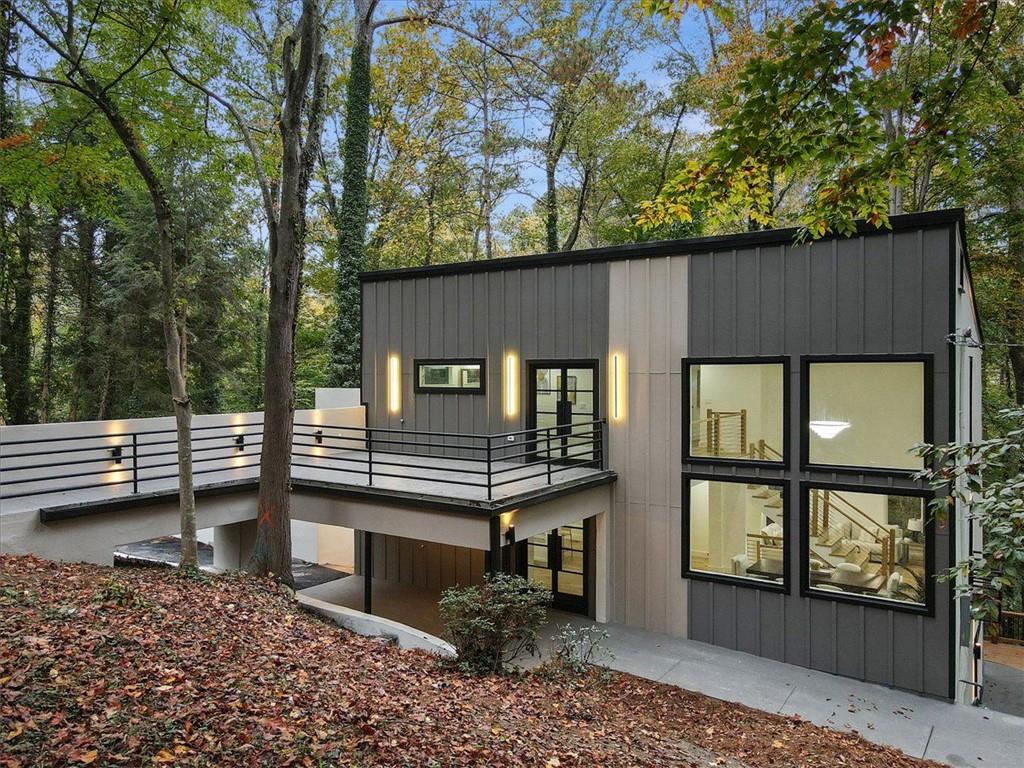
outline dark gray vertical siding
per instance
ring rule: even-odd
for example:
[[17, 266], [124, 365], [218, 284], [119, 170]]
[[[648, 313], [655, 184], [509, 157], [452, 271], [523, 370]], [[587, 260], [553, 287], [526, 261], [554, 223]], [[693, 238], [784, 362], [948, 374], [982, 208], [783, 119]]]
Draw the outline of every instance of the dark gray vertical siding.
[[[899, 487], [916, 487], [910, 480], [799, 472], [800, 421], [799, 408], [800, 355], [919, 352], [934, 354], [934, 408], [931, 418], [936, 441], [950, 439], [949, 358], [945, 338], [950, 326], [950, 230], [945, 225], [929, 229], [877, 234], [805, 245], [753, 248], [695, 255], [690, 257], [689, 355], [699, 356], [791, 355], [791, 431], [788, 532], [799, 531], [800, 480], [837, 481]], [[939, 696], [949, 696], [950, 589], [946, 583], [935, 584], [934, 617], [800, 597], [799, 592], [799, 541], [791, 533], [790, 594], [782, 595], [694, 580], [689, 583], [689, 637], [822, 670]], [[940, 527], [935, 538], [936, 573], [949, 565], [949, 530]], [[710, 471], [727, 475], [734, 471], [718, 467]], [[765, 477], [779, 473], [762, 469]]]
[[[421, 430], [496, 433], [522, 428], [525, 424], [528, 360], [544, 358], [600, 359], [602, 377], [608, 342], [608, 267], [606, 263], [583, 264], [443, 275], [364, 283], [363, 393], [369, 426]], [[487, 361], [486, 393], [482, 396], [461, 394], [414, 394], [413, 360], [427, 358], [485, 357]], [[505, 353], [517, 353], [520, 367], [520, 415], [508, 421], [503, 414], [503, 365]], [[390, 415], [387, 409], [387, 363], [389, 354], [400, 354], [403, 385], [401, 415]]]

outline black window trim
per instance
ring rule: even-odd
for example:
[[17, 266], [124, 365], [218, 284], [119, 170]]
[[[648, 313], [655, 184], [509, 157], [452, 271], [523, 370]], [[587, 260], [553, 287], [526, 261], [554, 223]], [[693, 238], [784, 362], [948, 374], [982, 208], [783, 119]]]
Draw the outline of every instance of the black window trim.
[[[459, 357], [457, 358], [417, 358], [413, 360], [413, 374], [414, 394], [466, 394], [481, 395], [486, 394], [486, 358], [477, 358]], [[480, 365], [480, 387], [476, 388], [468, 387], [448, 387], [433, 385], [420, 385], [419, 369], [424, 365], [450, 366], [461, 365]]]
[[[790, 524], [789, 481], [782, 478], [750, 475], [730, 475], [683, 471], [681, 475], [681, 572], [682, 578], [756, 589], [777, 593], [789, 594], [790, 590], [791, 537]], [[783, 579], [782, 583], [754, 578], [726, 575], [690, 569], [690, 480], [736, 483], [741, 485], [754, 484], [767, 485], [779, 488], [783, 506], [781, 516], [784, 521], [783, 532]]]
[[809, 458], [809, 425], [810, 365], [817, 363], [889, 363], [914, 362], [923, 363], [923, 443], [934, 443], [934, 394], [933, 389], [934, 355], [930, 353], [904, 353], [876, 354], [859, 354], [805, 355], [800, 356], [800, 472], [822, 472], [851, 475], [860, 475], [897, 478], [910, 478], [921, 469], [914, 469], [852, 465], [812, 463]]
[[[936, 543], [935, 520], [928, 503], [935, 498], [935, 493], [927, 489], [884, 485], [839, 483], [811, 480], [802, 480], [799, 485], [800, 490], [799, 539], [800, 597], [844, 603], [931, 617], [935, 617], [935, 569]], [[925, 601], [924, 605], [877, 597], [871, 597], [842, 592], [816, 590], [809, 585], [809, 493], [812, 488], [852, 493], [868, 493], [898, 496], [908, 496], [921, 498], [925, 501], [923, 534], [925, 547]]]
[[[788, 470], [790, 466], [791, 446], [790, 410], [791, 394], [790, 357], [782, 355], [763, 356], [718, 356], [684, 357], [681, 362], [683, 420], [682, 439], [682, 463], [687, 464], [721, 466], [743, 468], [759, 468]], [[703, 365], [748, 365], [751, 364], [781, 364], [783, 368], [783, 443], [782, 447], [783, 459], [779, 461], [698, 456], [690, 455], [690, 426], [689, 420], [690, 406], [690, 370], [692, 366]]]

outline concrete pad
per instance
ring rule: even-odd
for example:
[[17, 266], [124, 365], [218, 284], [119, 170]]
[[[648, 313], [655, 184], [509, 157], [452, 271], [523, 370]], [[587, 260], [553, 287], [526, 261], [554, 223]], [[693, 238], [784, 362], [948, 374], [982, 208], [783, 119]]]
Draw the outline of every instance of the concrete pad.
[[1020, 768], [1024, 763], [1024, 718], [980, 708], [929, 700], [927, 706], [922, 708], [921, 716], [934, 723], [934, 730], [924, 756], [954, 766], [981, 766], [1003, 768]]
[[781, 714], [797, 715], [816, 724], [839, 730], [856, 732], [868, 740], [896, 747], [910, 755], [923, 757], [934, 727], [927, 717], [919, 717], [916, 710], [907, 705], [906, 694], [881, 687], [833, 676], [828, 681], [809, 674], [806, 679], [795, 684], [793, 692], [783, 707], [779, 710]]

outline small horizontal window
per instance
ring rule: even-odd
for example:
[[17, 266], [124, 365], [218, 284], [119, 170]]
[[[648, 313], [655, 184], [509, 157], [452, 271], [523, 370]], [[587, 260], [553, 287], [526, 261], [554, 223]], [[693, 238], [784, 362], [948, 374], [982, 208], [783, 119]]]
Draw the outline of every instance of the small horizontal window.
[[808, 589], [812, 592], [900, 602], [920, 607], [925, 605], [929, 575], [927, 571], [925, 514], [926, 502], [924, 497], [873, 492], [867, 493], [811, 487], [806, 489], [807, 521], [806, 561]]
[[724, 481], [690, 478], [684, 488], [687, 497], [685, 526], [688, 540], [683, 543], [687, 548], [688, 575], [747, 580], [754, 582], [768, 582], [781, 587], [785, 580], [785, 509], [782, 486], [768, 483]]
[[417, 392], [462, 393], [483, 394], [485, 384], [485, 362], [481, 359], [475, 360], [416, 360], [415, 365], [415, 388]]
[[730, 362], [712, 363], [706, 361], [689, 363], [689, 434], [688, 455], [694, 458], [726, 461], [783, 463], [784, 459], [785, 381], [785, 367], [783, 363]]
[[911, 451], [915, 444], [927, 441], [925, 430], [926, 395], [926, 366], [924, 361], [882, 361], [844, 362], [809, 362], [806, 371], [807, 400], [806, 429], [807, 463], [813, 465], [900, 470], [918, 470], [922, 468], [922, 459]]

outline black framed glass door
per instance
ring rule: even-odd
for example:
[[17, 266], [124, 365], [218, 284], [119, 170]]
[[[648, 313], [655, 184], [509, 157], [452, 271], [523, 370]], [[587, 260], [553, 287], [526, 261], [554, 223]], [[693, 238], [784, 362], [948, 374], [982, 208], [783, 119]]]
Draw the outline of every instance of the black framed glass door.
[[526, 541], [520, 542], [517, 554], [518, 572], [529, 580], [551, 590], [553, 597], [553, 608], [582, 613], [587, 613], [587, 591], [588, 533], [582, 520], [530, 536]]
[[593, 448], [593, 431], [597, 428], [590, 423], [597, 420], [599, 411], [597, 361], [564, 360], [560, 361], [529, 361], [529, 396], [528, 429], [547, 429], [535, 436], [534, 455], [538, 458], [550, 458], [561, 463], [591, 462], [596, 458]]

